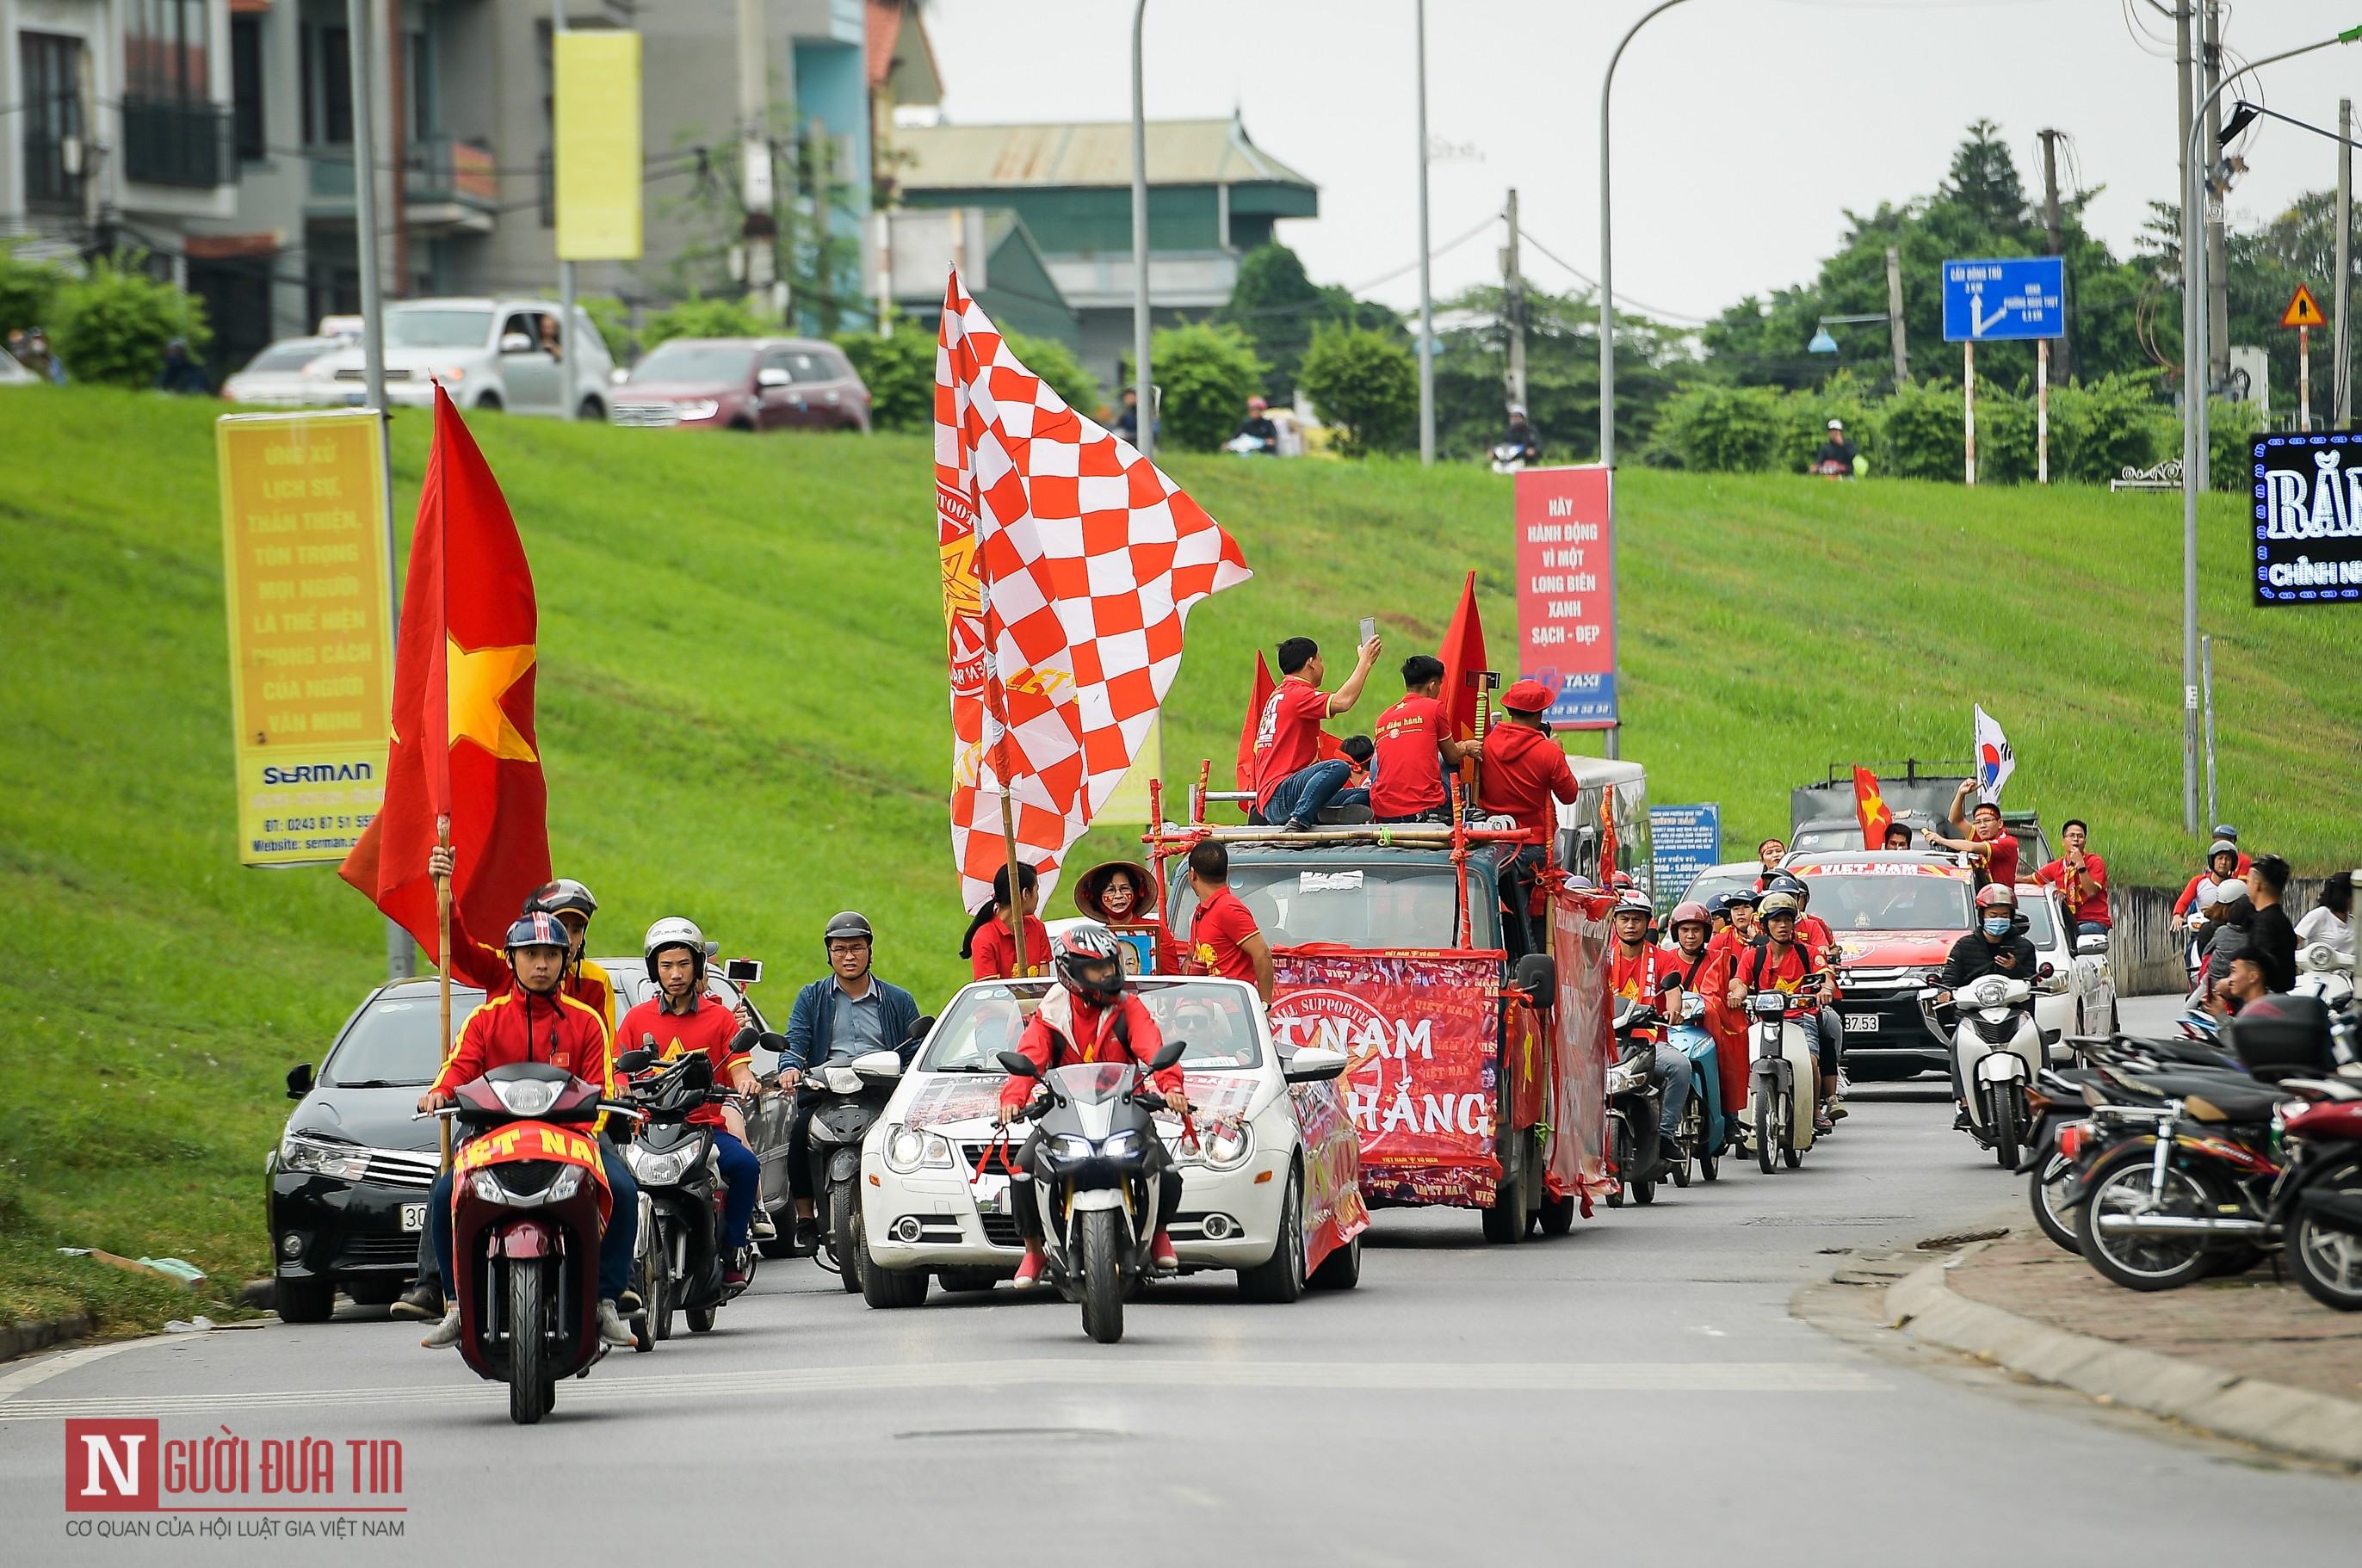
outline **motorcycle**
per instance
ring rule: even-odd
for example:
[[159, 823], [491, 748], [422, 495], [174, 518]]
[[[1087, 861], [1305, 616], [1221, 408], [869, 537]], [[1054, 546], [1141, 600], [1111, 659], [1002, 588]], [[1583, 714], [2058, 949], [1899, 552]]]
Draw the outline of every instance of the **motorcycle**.
[[482, 1378], [509, 1385], [511, 1420], [532, 1425], [554, 1408], [558, 1378], [585, 1375], [606, 1353], [598, 1327], [599, 1243], [611, 1203], [593, 1123], [602, 1112], [639, 1121], [637, 1108], [602, 1099], [598, 1088], [549, 1063], [517, 1063], [494, 1067], [454, 1091], [455, 1105], [435, 1113], [451, 1118], [462, 1141], [454, 1156], [451, 1293], [461, 1311], [460, 1355]]
[[1523, 443], [1513, 441], [1503, 441], [1492, 447], [1489, 453], [1491, 469], [1496, 474], [1513, 475], [1522, 470], [1525, 466], [1527, 448]]
[[1061, 1066], [1044, 1073], [1016, 1051], [999, 1053], [999, 1063], [1013, 1077], [1036, 1080], [1041, 1090], [1021, 1114], [1036, 1124], [1039, 1158], [1032, 1176], [1043, 1231], [1047, 1276], [1067, 1299], [1080, 1304], [1085, 1332], [1097, 1342], [1114, 1343], [1123, 1335], [1123, 1302], [1153, 1268], [1150, 1254], [1159, 1195], [1148, 1182], [1150, 1153], [1159, 1139], [1153, 1110], [1164, 1103], [1148, 1078], [1179, 1062], [1186, 1043], [1168, 1041], [1145, 1066], [1112, 1062]]
[[1684, 991], [1682, 1021], [1671, 1024], [1670, 1043], [1689, 1057], [1693, 1067], [1693, 1091], [1684, 1107], [1677, 1136], [1683, 1157], [1674, 1175], [1677, 1187], [1687, 1187], [1690, 1159], [1694, 1159], [1702, 1179], [1710, 1183], [1717, 1180], [1719, 1157], [1736, 1136], [1733, 1120], [1727, 1116], [1721, 1100], [1717, 1045], [1711, 1033], [1694, 1021], [1705, 1015], [1705, 998]]
[[[1740, 1135], [1765, 1175], [1772, 1173], [1776, 1161], [1794, 1170], [1813, 1145], [1819, 1076], [1814, 1010], [1797, 1008], [1797, 994], [1774, 989], [1753, 992], [1745, 999], [1744, 1009], [1750, 1021], [1749, 1102]], [[1816, 988], [1823, 977], [1817, 974], [1806, 977], [1805, 990]]]
[[2301, 948], [2297, 955], [2297, 979], [2291, 994], [2315, 996], [2329, 1010], [2334, 1019], [2354, 999], [2353, 961], [2326, 944], [2315, 943]]
[[1654, 1043], [1639, 1033], [1661, 1021], [1661, 1014], [1653, 1008], [1628, 1000], [1623, 1002], [1613, 1023], [1619, 1058], [1606, 1072], [1605, 1088], [1610, 1154], [1618, 1184], [1606, 1195], [1609, 1207], [1621, 1207], [1628, 1191], [1633, 1202], [1646, 1206], [1653, 1201], [1656, 1181], [1647, 1174], [1656, 1171], [1661, 1158], [1662, 1089], [1654, 1072]]
[[[2002, 1168], [2014, 1170], [2019, 1164], [2019, 1151], [2033, 1129], [2026, 1090], [2047, 1062], [2033, 1011], [2033, 988], [2031, 981], [1992, 973], [1968, 983], [1953, 994], [1959, 1018], [1951, 1040], [1954, 1082], [1966, 1099], [1968, 1130], [1980, 1144], [1992, 1151]], [[1930, 988], [1918, 993], [1921, 1002], [1931, 1006], [1941, 992]]]
[[1262, 438], [1242, 432], [1224, 444], [1223, 450], [1237, 456], [1276, 456], [1273, 444]]
[[[903, 1056], [893, 1049], [877, 1049], [854, 1058], [849, 1063], [822, 1065], [805, 1074], [806, 1091], [814, 1095], [808, 1132], [813, 1192], [822, 1198], [823, 1266], [836, 1271], [845, 1293], [862, 1292], [859, 1160], [862, 1143], [890, 1099], [903, 1071]], [[922, 1040], [935, 1020], [928, 1015], [913, 1024], [909, 1042]]]
[[[723, 1277], [730, 1259], [721, 1243], [723, 1194], [711, 1127], [690, 1121], [691, 1111], [729, 1099], [728, 1091], [712, 1087], [710, 1058], [700, 1053], [682, 1055], [657, 1075], [635, 1085], [635, 1099], [647, 1115], [645, 1129], [622, 1151], [641, 1188], [644, 1206], [635, 1287], [642, 1297], [646, 1330], [635, 1324], [635, 1349], [652, 1349], [655, 1342], [671, 1337], [674, 1315], [684, 1311], [692, 1332], [711, 1331], [719, 1308], [747, 1287], [729, 1285]], [[627, 1075], [644, 1071], [657, 1060], [652, 1047], [624, 1053], [616, 1065]], [[751, 1248], [744, 1264], [750, 1284], [755, 1263]]]

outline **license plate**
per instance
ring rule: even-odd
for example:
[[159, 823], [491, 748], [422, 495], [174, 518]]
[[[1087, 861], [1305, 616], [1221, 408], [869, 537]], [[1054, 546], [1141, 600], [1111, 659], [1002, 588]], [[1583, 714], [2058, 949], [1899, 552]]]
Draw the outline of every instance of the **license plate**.
[[1875, 1013], [1849, 1013], [1841, 1015], [1844, 1032], [1875, 1032], [1881, 1029], [1881, 1017]]
[[401, 1209], [401, 1228], [406, 1232], [416, 1232], [425, 1230], [426, 1215], [426, 1203], [403, 1204]]

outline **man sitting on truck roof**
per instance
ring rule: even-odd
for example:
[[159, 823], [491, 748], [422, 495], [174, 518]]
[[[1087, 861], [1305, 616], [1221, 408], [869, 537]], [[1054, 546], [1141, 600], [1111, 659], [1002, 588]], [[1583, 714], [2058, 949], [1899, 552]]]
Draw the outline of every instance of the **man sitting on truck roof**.
[[1352, 766], [1343, 756], [1319, 760], [1319, 733], [1324, 718], [1349, 712], [1356, 703], [1383, 643], [1375, 635], [1359, 648], [1355, 668], [1333, 694], [1318, 690], [1326, 670], [1317, 645], [1309, 637], [1291, 637], [1277, 645], [1276, 657], [1283, 677], [1259, 715], [1254, 754], [1255, 821], [1296, 832], [1312, 826], [1328, 806], [1368, 805], [1368, 790], [1344, 788]]
[[1549, 843], [1556, 820], [1552, 801], [1573, 802], [1578, 790], [1565, 754], [1551, 736], [1543, 718], [1554, 700], [1551, 687], [1529, 678], [1513, 684], [1502, 698], [1506, 718], [1487, 734], [1481, 744], [1480, 804], [1486, 812], [1509, 815], [1529, 840], [1502, 867], [1501, 883], [1507, 920], [1507, 951], [1512, 960], [1540, 948], [1530, 928], [1536, 878], [1547, 858]]
[[1439, 699], [1445, 670], [1440, 658], [1422, 654], [1407, 658], [1402, 667], [1406, 695], [1380, 716], [1374, 727], [1371, 807], [1378, 823], [1448, 823], [1450, 796], [1442, 769], [1476, 754], [1477, 746], [1451, 737], [1449, 713]]

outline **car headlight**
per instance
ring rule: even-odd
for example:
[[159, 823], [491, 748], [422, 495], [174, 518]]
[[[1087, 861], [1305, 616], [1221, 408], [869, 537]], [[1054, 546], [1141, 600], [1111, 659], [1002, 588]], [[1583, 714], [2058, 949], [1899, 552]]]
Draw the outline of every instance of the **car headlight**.
[[283, 1137], [281, 1152], [281, 1169], [325, 1176], [356, 1181], [364, 1176], [369, 1161], [369, 1151], [359, 1146], [324, 1140], [289, 1131]]
[[1050, 1139], [1048, 1151], [1053, 1158], [1063, 1163], [1077, 1163], [1089, 1160], [1098, 1152], [1087, 1139], [1070, 1134], [1060, 1134]]
[[680, 403], [676, 405], [679, 417], [684, 421], [699, 420], [712, 417], [719, 411], [720, 404], [717, 399], [698, 399]]
[[1248, 1161], [1253, 1151], [1253, 1139], [1250, 1127], [1242, 1121], [1217, 1121], [1201, 1131], [1200, 1144], [1202, 1158], [1208, 1166], [1220, 1171], [1234, 1168]]
[[909, 1174], [923, 1167], [952, 1169], [955, 1162], [950, 1143], [939, 1135], [904, 1125], [896, 1125], [889, 1134], [884, 1146], [884, 1159], [889, 1169], [900, 1174]]
[[463, 381], [467, 373], [465, 367], [447, 367], [441, 373], [443, 379], [452, 382]]
[[563, 1086], [557, 1083], [540, 1080], [523, 1080], [495, 1083], [491, 1086], [502, 1105], [513, 1115], [521, 1117], [538, 1117], [546, 1112], [556, 1102]]
[[1115, 1132], [1099, 1144], [1098, 1152], [1102, 1158], [1123, 1159], [1130, 1158], [1139, 1153], [1141, 1146], [1141, 1135], [1136, 1130], [1125, 1129]]

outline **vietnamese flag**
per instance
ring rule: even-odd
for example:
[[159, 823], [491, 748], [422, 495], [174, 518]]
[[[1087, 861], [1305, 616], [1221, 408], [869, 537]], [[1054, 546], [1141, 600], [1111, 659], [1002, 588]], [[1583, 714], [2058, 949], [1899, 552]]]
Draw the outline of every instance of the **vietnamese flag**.
[[1853, 769], [1857, 812], [1863, 834], [1865, 850], [1877, 851], [1884, 848], [1886, 834], [1893, 820], [1891, 810], [1882, 800], [1876, 776], [1870, 770], [1858, 765]]
[[1485, 639], [1474, 591], [1474, 571], [1469, 571], [1461, 598], [1437, 655], [1444, 665], [1441, 701], [1449, 717], [1451, 738], [1464, 741], [1474, 738], [1477, 715], [1482, 702], [1483, 690], [1469, 684], [1467, 676], [1488, 669]]
[[437, 842], [437, 818], [448, 815], [454, 855], [454, 930], [504, 933], [528, 896], [549, 878], [546, 790], [535, 731], [537, 605], [526, 558], [506, 502], [465, 424], [439, 385], [436, 391], [435, 428], [409, 558], [396, 650], [388, 770], [384, 805], [340, 867], [340, 874], [433, 955], [440, 955], [436, 899], [426, 859]]

